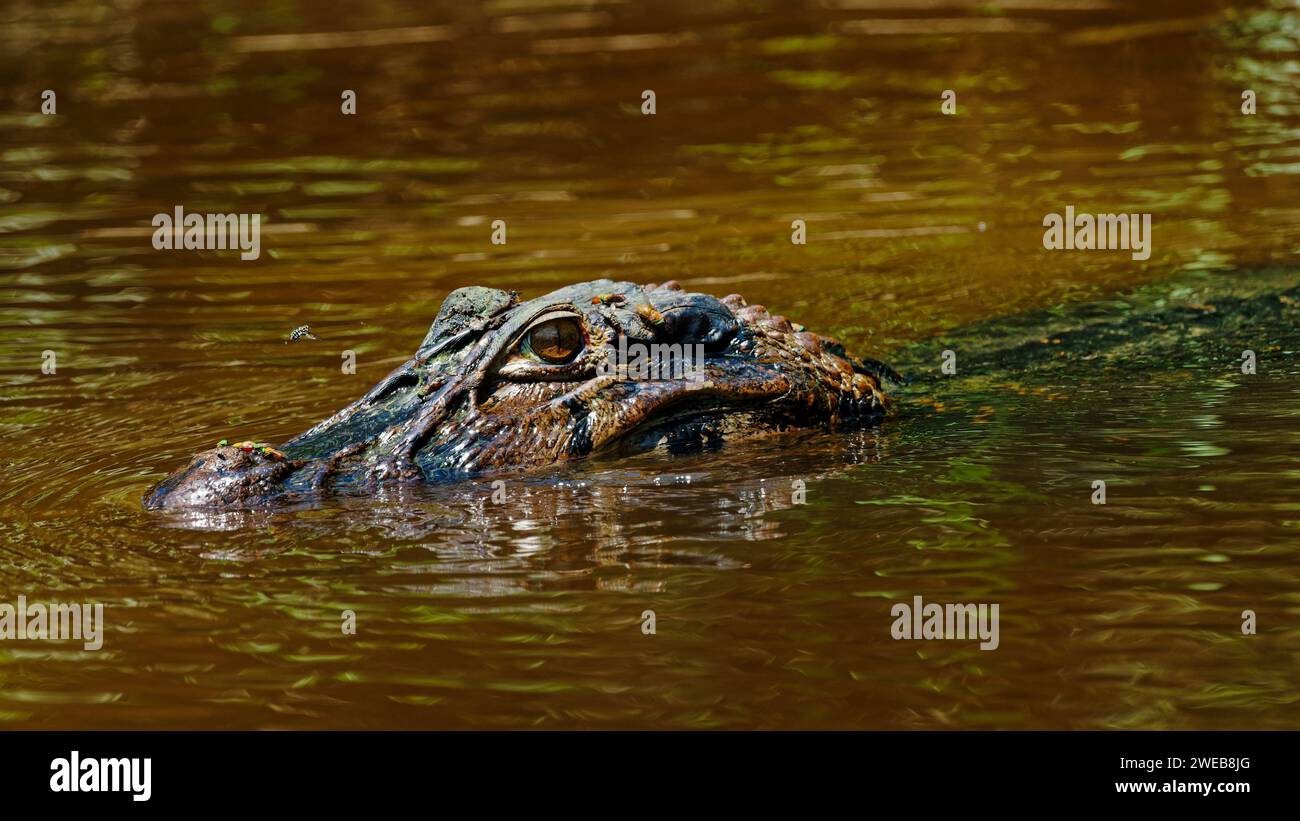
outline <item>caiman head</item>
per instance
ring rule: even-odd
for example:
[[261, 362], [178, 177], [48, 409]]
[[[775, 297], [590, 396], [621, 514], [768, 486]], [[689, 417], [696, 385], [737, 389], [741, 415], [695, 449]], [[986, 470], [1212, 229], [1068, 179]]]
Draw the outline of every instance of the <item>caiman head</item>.
[[887, 401], [881, 390], [881, 376], [898, 377], [881, 363], [849, 357], [841, 346], [733, 295], [721, 299], [683, 291], [675, 282], [646, 286], [602, 280], [567, 287], [523, 303], [512, 293], [478, 286], [452, 291], [415, 354], [354, 403], [277, 448], [253, 443], [219, 444], [154, 486], [143, 499], [146, 508], [252, 508], [330, 490], [363, 491], [388, 481], [439, 481], [480, 473], [532, 468], [592, 455], [662, 448], [677, 451], [720, 446], [723, 442], [797, 428], [841, 428], [873, 425], [884, 417]]

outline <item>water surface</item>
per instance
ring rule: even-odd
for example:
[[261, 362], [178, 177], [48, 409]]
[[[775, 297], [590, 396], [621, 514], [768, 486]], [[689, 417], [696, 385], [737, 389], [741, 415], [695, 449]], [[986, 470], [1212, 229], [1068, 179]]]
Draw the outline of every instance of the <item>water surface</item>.
[[[671, 2], [639, 3], [500, 0], [478, 4], [235, 2], [172, 5], [49, 1], [0, 8], [0, 600], [104, 602], [108, 627], [102, 651], [40, 641], [0, 643], [0, 722], [9, 727], [535, 727], [1196, 728], [1297, 726], [1300, 497], [1300, 307], [1300, 16], [1284, 2]], [[878, 432], [769, 439], [713, 454], [580, 463], [511, 483], [502, 506], [486, 482], [393, 491], [277, 513], [163, 516], [140, 509], [144, 488], [218, 438], [282, 441], [354, 399], [414, 350], [446, 293], [468, 283], [516, 289], [528, 297], [598, 275], [744, 296], [913, 374], [894, 419]], [[929, 601], [1000, 603], [1001, 646], [891, 640], [889, 606], [918, 595]], [[262, 213], [263, 253], [154, 251], [149, 219], [180, 204], [190, 211]], [[1064, 209], [1153, 214], [1154, 254], [1044, 251], [1041, 219]], [[284, 345], [289, 330], [307, 322], [321, 340]], [[357, 91], [358, 115], [339, 113], [342, 90]], [[58, 115], [39, 114], [45, 88], [57, 90]], [[942, 350], [958, 354], [958, 374], [939, 374]], [[1258, 613], [1259, 635], [1241, 635], [1244, 609]], [[509, 225], [505, 247], [488, 242], [495, 219]], [[342, 350], [357, 352], [357, 374], [339, 373]], [[794, 219], [807, 221], [808, 244], [789, 242]], [[1241, 350], [1258, 353], [1257, 374], [1241, 374]], [[341, 611], [357, 613], [357, 635], [340, 633]], [[942, 91], [956, 91], [957, 115], [940, 113]], [[1256, 92], [1258, 113], [1241, 114], [1242, 90]], [[1108, 482], [1107, 505], [1091, 504], [1096, 479]], [[641, 634], [644, 610], [656, 611], [657, 635]], [[656, 91], [657, 113], [641, 114], [643, 90]], [[45, 350], [57, 353], [57, 374], [41, 374]]]

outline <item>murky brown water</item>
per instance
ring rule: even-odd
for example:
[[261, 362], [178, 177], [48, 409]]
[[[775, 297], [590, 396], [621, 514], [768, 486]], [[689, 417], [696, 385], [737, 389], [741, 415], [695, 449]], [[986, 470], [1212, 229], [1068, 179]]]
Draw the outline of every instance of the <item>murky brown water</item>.
[[[0, 600], [104, 602], [108, 627], [102, 651], [33, 640], [0, 643], [0, 720], [13, 727], [1297, 727], [1300, 671], [1300, 408], [1295, 255], [1300, 240], [1300, 15], [1285, 3], [828, 0], [821, 2], [622, 3], [509, 0], [472, 4], [285, 2], [99, 3], [43, 0], [0, 8]], [[520, 483], [499, 507], [483, 482], [396, 492], [289, 513], [170, 517], [144, 513], [138, 499], [150, 482], [221, 437], [283, 440], [353, 399], [414, 350], [447, 291], [471, 283], [518, 289], [527, 296], [600, 275], [744, 295], [865, 353], [890, 356], [920, 377], [881, 433], [768, 440], [712, 455], [576, 465]], [[1153, 214], [1154, 254], [1044, 251], [1041, 218], [1068, 206]], [[150, 217], [180, 204], [190, 211], [264, 214], [263, 256], [152, 250]], [[917, 595], [931, 602], [999, 602], [1002, 646], [891, 640], [889, 606]], [[1252, 295], [1251, 310], [1225, 307], [1193, 335], [1147, 315], [1233, 305]], [[1076, 334], [1046, 357], [1055, 337], [1099, 318], [1116, 322], [1112, 335]], [[945, 381], [932, 377], [945, 344], [971, 365]], [[1007, 335], [1029, 328], [1046, 342], [1004, 355]], [[322, 340], [285, 346], [285, 334], [307, 322]], [[1260, 353], [1259, 373], [1242, 376], [1238, 356], [1248, 346]], [[791, 220], [807, 220], [809, 244], [790, 244]], [[508, 245], [488, 243], [494, 219], [508, 221]], [[358, 115], [339, 113], [341, 90], [357, 91]], [[57, 90], [57, 116], [38, 113], [45, 88]], [[1242, 610], [1257, 611], [1259, 635], [1241, 635]], [[340, 374], [341, 350], [358, 352], [357, 375]], [[789, 504], [792, 480], [807, 481], [807, 505]], [[1094, 479], [1108, 481], [1108, 505], [1090, 504]], [[356, 611], [358, 635], [340, 634], [342, 610]], [[944, 89], [957, 92], [957, 115], [939, 113]], [[656, 91], [657, 114], [640, 114], [642, 90]], [[1244, 88], [1259, 96], [1255, 116], [1240, 113]], [[657, 612], [657, 635], [641, 634], [643, 610]], [[44, 350], [57, 352], [57, 374], [41, 374]]]

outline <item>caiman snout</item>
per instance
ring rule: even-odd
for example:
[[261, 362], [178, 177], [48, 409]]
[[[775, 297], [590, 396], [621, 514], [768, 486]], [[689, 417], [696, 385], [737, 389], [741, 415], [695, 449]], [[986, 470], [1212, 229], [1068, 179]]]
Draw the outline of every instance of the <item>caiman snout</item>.
[[175, 472], [151, 489], [144, 499], [146, 508], [176, 507], [181, 508], [241, 507], [250, 499], [271, 500], [284, 492], [284, 482], [303, 463], [287, 459], [283, 454], [269, 446], [251, 443], [243, 443], [236, 445], [222, 444], [213, 449], [196, 454], [187, 466]]

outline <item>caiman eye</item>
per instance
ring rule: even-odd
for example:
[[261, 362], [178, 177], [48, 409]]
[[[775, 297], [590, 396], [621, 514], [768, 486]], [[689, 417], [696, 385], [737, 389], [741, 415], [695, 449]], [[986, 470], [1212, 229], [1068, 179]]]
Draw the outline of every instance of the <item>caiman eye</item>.
[[523, 338], [523, 349], [538, 359], [549, 364], [564, 364], [571, 360], [582, 350], [584, 343], [582, 328], [576, 318], [562, 317], [540, 323], [529, 330]]

